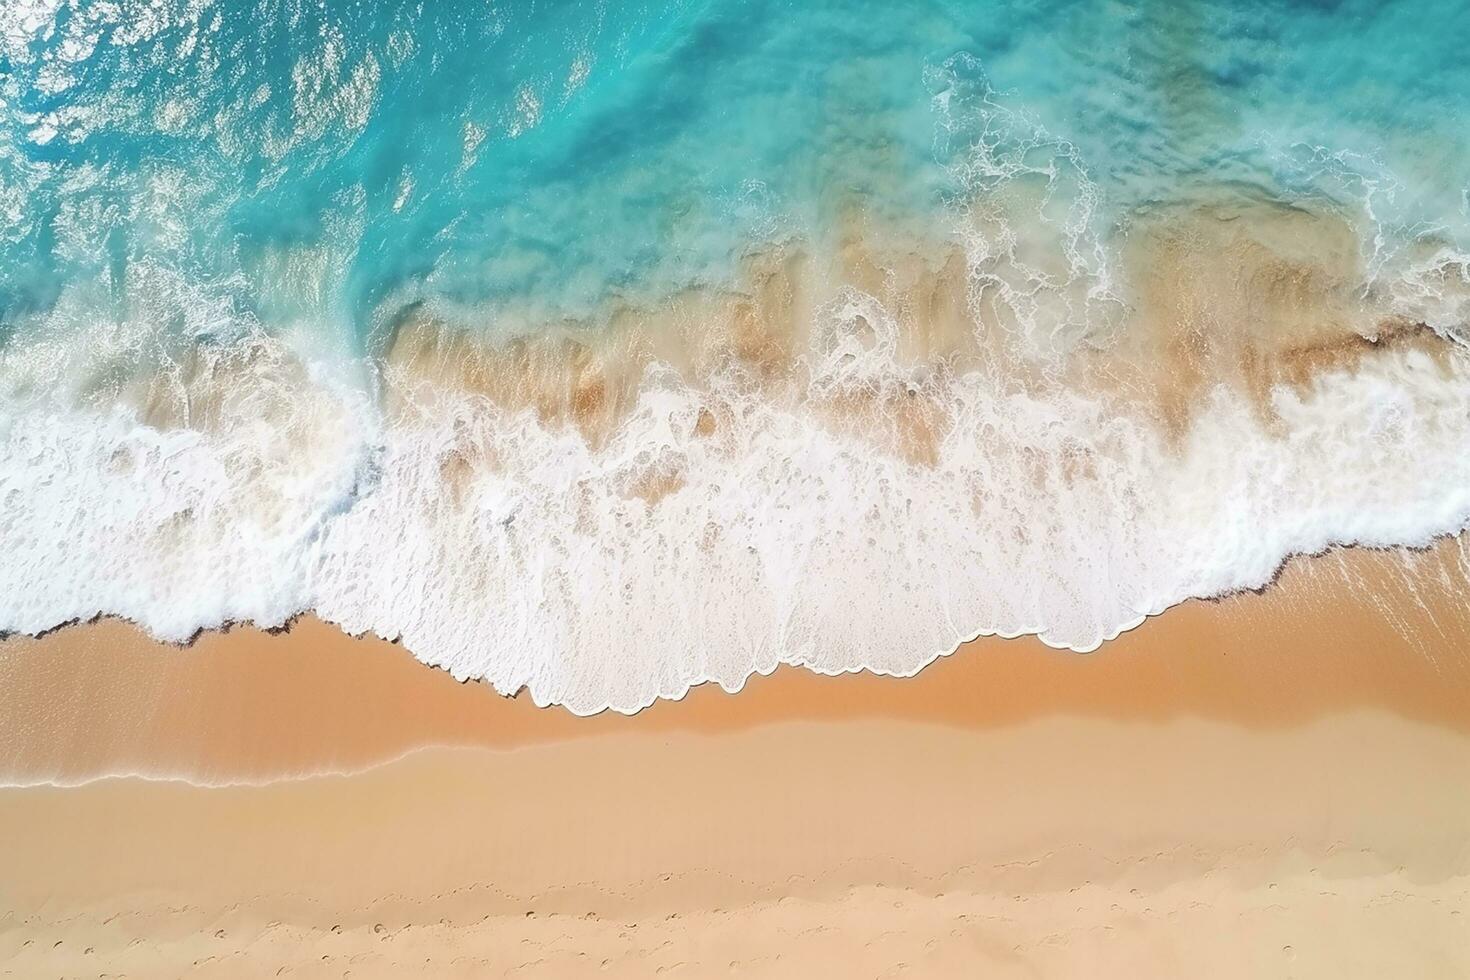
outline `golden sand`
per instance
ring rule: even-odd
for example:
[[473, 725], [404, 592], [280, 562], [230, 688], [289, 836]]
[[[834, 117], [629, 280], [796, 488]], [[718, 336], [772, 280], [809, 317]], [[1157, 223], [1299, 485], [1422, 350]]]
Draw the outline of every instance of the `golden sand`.
[[[580, 718], [456, 682], [387, 642], [349, 639], [311, 618], [278, 635], [238, 628], [177, 650], [148, 641], [129, 625], [106, 621], [0, 645], [0, 743], [8, 779], [78, 781], [109, 772], [183, 773], [202, 781], [274, 780], [225, 788], [129, 779], [0, 790], [0, 976], [653, 976], [1120, 976], [1464, 977], [1470, 970], [1470, 631], [1458, 543], [1413, 557], [1353, 551], [1293, 563], [1270, 591], [1179, 606], [1089, 656], [1052, 651], [1032, 641], [979, 640], [910, 679], [781, 670], [733, 696], [708, 686], [635, 715]], [[352, 775], [273, 780], [327, 769], [361, 770]]]
[[840, 976], [1462, 976], [1470, 959], [1465, 832], [1470, 823], [1470, 750], [1464, 737], [1373, 711], [1354, 711], [1275, 733], [1188, 718], [1148, 724], [1056, 717], [979, 732], [889, 720], [790, 722], [719, 735], [622, 733], [506, 751], [433, 749], [359, 775], [209, 790], [178, 783], [107, 781], [77, 789], [33, 788], [0, 795], [0, 857], [7, 868], [0, 965], [18, 975], [269, 976], [286, 967], [295, 976], [813, 976], [819, 968]]

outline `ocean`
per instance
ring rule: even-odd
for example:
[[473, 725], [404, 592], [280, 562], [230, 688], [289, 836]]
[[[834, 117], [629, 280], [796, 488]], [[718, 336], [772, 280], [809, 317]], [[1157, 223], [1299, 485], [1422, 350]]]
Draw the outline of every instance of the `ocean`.
[[279, 626], [302, 612], [399, 641], [423, 662], [581, 713], [634, 710], [711, 680], [731, 690], [780, 664], [909, 675], [974, 635], [1036, 633], [1051, 646], [1086, 652], [1178, 602], [1267, 585], [1287, 558], [1343, 545], [1418, 547], [1470, 524], [1470, 7], [1454, 2], [1060, 2], [377, 2], [254, 0], [8, 0], [0, 15], [0, 631], [36, 633], [100, 615], [123, 616], [172, 641], [236, 621]]

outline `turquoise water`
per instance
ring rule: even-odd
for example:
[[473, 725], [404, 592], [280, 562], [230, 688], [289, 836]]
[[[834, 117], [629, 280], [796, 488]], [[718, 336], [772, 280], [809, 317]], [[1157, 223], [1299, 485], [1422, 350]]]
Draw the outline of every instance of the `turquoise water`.
[[1053, 646], [1086, 652], [1181, 600], [1266, 585], [1286, 557], [1342, 545], [1420, 545], [1470, 523], [1470, 10], [1461, 2], [944, 2], [287, 2], [283, 0], [11, 0], [0, 4], [0, 551], [0, 631], [36, 632], [100, 614], [125, 616], [172, 641], [238, 619], [274, 626], [308, 610], [351, 631], [397, 638], [424, 662], [580, 712], [634, 709], [712, 680], [731, 690], [779, 664], [909, 674], [972, 635], [1034, 633]]
[[[983, 139], [1005, 146], [1035, 137], [1067, 142], [1098, 195], [1097, 232], [1108, 235], [1140, 204], [1186, 200], [1223, 180], [1252, 184], [1273, 195], [1313, 195], [1353, 208], [1376, 191], [1376, 213], [1396, 230], [1436, 228], [1463, 241], [1470, 174], [1470, 17], [1457, 2], [1227, 3], [735, 3], [185, 3], [142, 5], [26, 0], [0, 14], [5, 39], [0, 76], [0, 318], [12, 327], [71, 287], [120, 286], [139, 263], [162, 264], [269, 326], [301, 318], [366, 339], [376, 319], [417, 298], [484, 324], [483, 311], [507, 307], [582, 318], [614, 298], [651, 298], [693, 283], [721, 282], [741, 254], [775, 240], [819, 240], [851, 209], [928, 227], [955, 196], [970, 192], [956, 166]], [[282, 282], [287, 255], [319, 252], [315, 282]]]

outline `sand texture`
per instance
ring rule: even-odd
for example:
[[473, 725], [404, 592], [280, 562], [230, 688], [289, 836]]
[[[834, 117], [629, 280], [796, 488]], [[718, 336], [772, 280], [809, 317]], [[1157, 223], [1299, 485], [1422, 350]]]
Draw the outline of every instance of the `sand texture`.
[[[1470, 626], [1460, 606], [1459, 547], [1452, 542], [1411, 559], [1359, 551], [1295, 563], [1272, 590], [1174, 609], [1091, 656], [1057, 653], [1026, 641], [980, 641], [909, 679], [779, 672], [732, 696], [710, 687], [638, 715], [581, 719], [456, 683], [389, 643], [346, 639], [310, 619], [284, 635], [238, 629], [179, 650], [148, 642], [128, 625], [102, 622], [1, 645], [3, 758], [12, 786], [0, 795], [0, 976], [398, 976], [1127, 977], [1465, 977], [1470, 967]], [[95, 778], [111, 771], [185, 779]]]

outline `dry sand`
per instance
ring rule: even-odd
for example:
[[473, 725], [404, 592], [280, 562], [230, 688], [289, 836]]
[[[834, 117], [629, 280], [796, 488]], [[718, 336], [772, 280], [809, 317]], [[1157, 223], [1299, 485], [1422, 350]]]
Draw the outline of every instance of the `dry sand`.
[[[1050, 651], [1031, 641], [980, 640], [911, 679], [778, 672], [733, 697], [708, 687], [635, 716], [580, 719], [451, 681], [389, 643], [347, 639], [311, 619], [278, 636], [239, 628], [178, 651], [149, 642], [125, 624], [103, 622], [0, 644], [0, 776], [11, 782], [94, 782], [0, 790], [0, 976], [786, 976], [1467, 977], [1470, 968], [1470, 594], [1453, 541], [1413, 559], [1357, 551], [1294, 563], [1269, 592], [1178, 607], [1088, 657]], [[136, 772], [261, 785], [213, 786], [97, 775]], [[279, 779], [338, 768], [356, 773]]]

